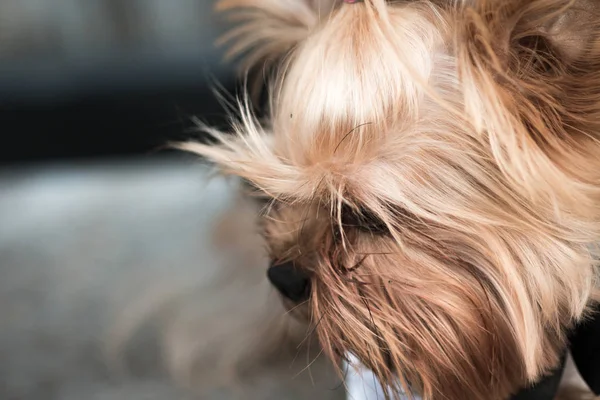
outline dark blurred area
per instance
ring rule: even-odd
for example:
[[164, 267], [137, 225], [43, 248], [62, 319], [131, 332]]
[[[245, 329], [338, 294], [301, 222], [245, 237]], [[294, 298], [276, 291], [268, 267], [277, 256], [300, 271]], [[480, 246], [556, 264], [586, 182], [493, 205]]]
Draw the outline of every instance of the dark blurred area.
[[167, 141], [186, 138], [193, 126], [189, 117], [196, 116], [212, 124], [220, 124], [223, 120], [223, 112], [212, 91], [217, 84], [227, 91], [234, 91], [234, 76], [231, 66], [222, 62], [222, 52], [213, 44], [225, 26], [214, 14], [211, 0], [5, 0], [0, 2], [0, 124], [5, 142], [0, 148], [0, 164], [6, 164], [143, 155], [151, 153]]

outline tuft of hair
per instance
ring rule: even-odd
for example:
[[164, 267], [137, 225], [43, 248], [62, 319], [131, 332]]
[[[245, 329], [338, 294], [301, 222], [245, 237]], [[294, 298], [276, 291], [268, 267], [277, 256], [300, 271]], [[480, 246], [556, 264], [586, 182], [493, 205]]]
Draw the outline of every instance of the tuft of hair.
[[326, 19], [334, 6], [336, 0], [219, 0], [216, 4], [216, 10], [227, 15], [231, 21], [236, 23], [236, 27], [232, 29], [219, 40], [219, 44], [227, 44], [229, 48], [226, 56], [230, 58], [244, 54], [242, 66], [248, 69], [262, 62], [269, 63], [280, 58], [302, 41]]

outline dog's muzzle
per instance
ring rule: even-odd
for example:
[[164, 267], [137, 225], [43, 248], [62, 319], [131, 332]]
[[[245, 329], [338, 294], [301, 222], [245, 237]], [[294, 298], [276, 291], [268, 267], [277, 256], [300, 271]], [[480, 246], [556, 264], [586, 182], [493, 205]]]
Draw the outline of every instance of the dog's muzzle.
[[302, 271], [291, 262], [287, 262], [282, 264], [274, 264], [268, 269], [267, 274], [269, 280], [282, 295], [290, 300], [298, 303], [307, 300], [310, 294], [310, 278]]

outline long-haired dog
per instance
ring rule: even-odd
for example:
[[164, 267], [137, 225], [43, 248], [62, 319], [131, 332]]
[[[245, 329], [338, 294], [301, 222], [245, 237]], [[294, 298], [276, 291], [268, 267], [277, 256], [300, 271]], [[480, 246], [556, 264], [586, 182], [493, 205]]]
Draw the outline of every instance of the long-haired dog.
[[247, 67], [273, 66], [276, 72], [269, 82], [269, 118], [260, 122], [248, 101], [240, 100], [240, 114], [232, 135], [208, 129], [217, 144], [188, 143], [181, 146], [216, 163], [224, 173], [243, 177], [266, 200], [261, 225], [272, 262], [268, 275], [294, 313], [311, 320], [324, 352], [335, 361], [352, 352], [385, 384], [419, 394], [426, 399], [504, 399], [553, 369], [562, 359], [570, 329], [587, 316], [597, 296], [597, 243], [600, 239], [600, 5], [592, 0], [441, 0], [405, 1], [365, 0], [221, 0], [217, 8], [231, 13], [239, 24], [228, 36], [232, 54], [246, 53]]

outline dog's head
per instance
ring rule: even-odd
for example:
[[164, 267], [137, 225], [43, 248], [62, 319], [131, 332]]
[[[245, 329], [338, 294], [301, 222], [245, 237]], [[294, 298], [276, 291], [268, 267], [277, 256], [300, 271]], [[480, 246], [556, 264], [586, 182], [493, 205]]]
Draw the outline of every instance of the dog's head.
[[270, 91], [270, 119], [260, 124], [245, 101], [240, 103], [241, 117], [233, 135], [210, 131], [219, 141], [213, 146], [190, 143], [182, 146], [217, 163], [225, 173], [242, 176], [268, 200], [261, 223], [273, 263], [268, 275], [292, 308], [304, 303], [325, 352], [334, 359], [353, 352], [387, 385], [411, 387], [426, 398], [471, 399], [501, 399], [557, 364], [565, 343], [566, 330], [584, 314], [596, 286], [593, 244], [600, 239], [600, 26], [598, 9], [585, 1], [549, 0], [396, 1], [368, 0], [353, 5], [333, 0], [223, 0], [218, 4], [246, 21], [231, 33], [236, 50], [252, 49], [248, 56], [252, 65], [277, 58], [279, 69]]

